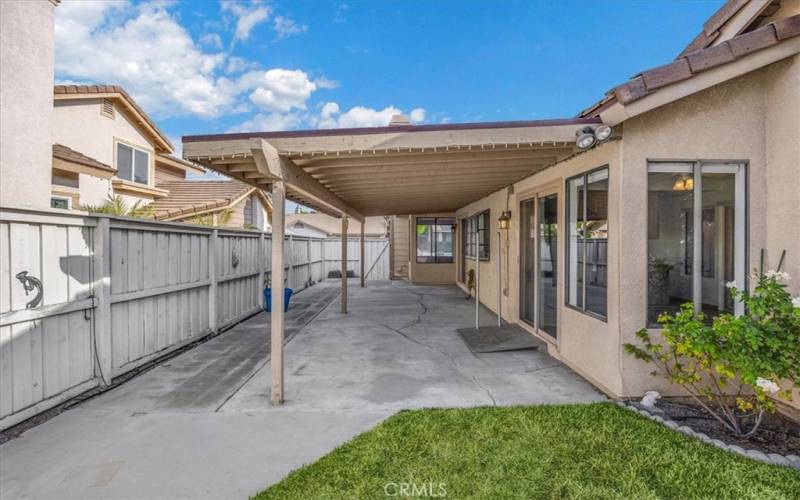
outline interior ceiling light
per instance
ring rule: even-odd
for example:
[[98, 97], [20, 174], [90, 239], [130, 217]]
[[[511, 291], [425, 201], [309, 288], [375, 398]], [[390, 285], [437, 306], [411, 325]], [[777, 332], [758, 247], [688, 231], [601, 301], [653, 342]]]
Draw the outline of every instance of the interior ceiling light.
[[576, 132], [576, 144], [578, 148], [583, 149], [587, 149], [593, 146], [597, 141], [593, 127], [585, 127]]
[[689, 191], [693, 190], [694, 185], [692, 176], [685, 174], [681, 174], [675, 181], [672, 188], [675, 191]]
[[594, 134], [598, 142], [602, 142], [608, 139], [612, 134], [612, 128], [608, 125], [602, 124], [594, 129]]

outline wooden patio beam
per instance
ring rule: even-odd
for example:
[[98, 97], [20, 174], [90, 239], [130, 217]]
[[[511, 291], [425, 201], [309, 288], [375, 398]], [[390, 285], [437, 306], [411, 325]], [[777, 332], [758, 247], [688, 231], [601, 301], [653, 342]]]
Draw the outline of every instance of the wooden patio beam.
[[362, 222], [364, 221], [364, 216], [325, 187], [287, 157], [280, 155], [276, 148], [263, 139], [250, 139], [250, 145], [257, 168], [262, 174], [280, 179], [289, 184], [296, 190], [300, 191], [348, 216]]

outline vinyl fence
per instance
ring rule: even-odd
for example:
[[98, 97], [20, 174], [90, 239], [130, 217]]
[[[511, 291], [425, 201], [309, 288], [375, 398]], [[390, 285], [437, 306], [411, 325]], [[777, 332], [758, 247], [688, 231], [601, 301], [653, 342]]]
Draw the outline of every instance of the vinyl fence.
[[[271, 235], [257, 231], [218, 229], [192, 225], [100, 216], [87, 216], [0, 208], [0, 430], [10, 426], [167, 353], [246, 318], [262, 309], [262, 285], [270, 277]], [[288, 286], [298, 291], [326, 278], [330, 270], [340, 270], [341, 240], [288, 236], [285, 242]], [[365, 244], [367, 280], [389, 279], [388, 239], [368, 239]], [[358, 275], [360, 271], [358, 238], [348, 240], [348, 268]]]

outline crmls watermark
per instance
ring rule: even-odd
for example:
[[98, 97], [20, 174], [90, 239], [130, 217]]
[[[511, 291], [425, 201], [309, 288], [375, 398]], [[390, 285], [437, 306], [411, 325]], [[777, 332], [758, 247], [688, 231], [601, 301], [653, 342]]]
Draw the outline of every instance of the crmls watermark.
[[436, 483], [432, 481], [422, 483], [404, 482], [389, 482], [384, 485], [384, 492], [387, 497], [415, 497], [438, 498], [443, 498], [447, 496], [446, 483], [442, 482]]

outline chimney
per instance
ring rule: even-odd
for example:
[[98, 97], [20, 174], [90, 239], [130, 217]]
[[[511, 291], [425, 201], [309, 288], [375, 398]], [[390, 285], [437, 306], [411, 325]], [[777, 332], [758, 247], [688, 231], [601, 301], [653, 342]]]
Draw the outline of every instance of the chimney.
[[407, 126], [411, 125], [409, 118], [404, 115], [398, 114], [392, 116], [388, 126]]

